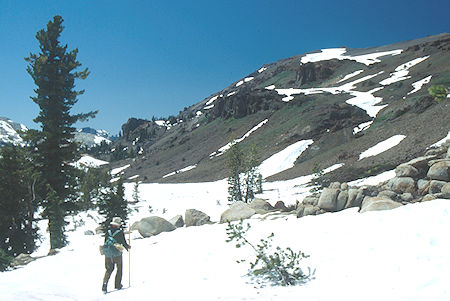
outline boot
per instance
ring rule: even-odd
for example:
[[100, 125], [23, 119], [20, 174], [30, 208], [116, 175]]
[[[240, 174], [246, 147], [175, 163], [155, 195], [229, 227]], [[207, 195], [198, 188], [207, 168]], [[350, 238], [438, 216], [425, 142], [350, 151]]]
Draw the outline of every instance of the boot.
[[106, 295], [107, 291], [107, 283], [104, 283], [102, 286], [102, 290]]

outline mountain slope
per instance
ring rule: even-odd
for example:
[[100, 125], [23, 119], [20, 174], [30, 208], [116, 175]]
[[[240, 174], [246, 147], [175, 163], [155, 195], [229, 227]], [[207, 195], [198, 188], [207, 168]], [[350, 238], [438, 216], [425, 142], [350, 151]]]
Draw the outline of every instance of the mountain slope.
[[0, 147], [5, 145], [12, 144], [18, 144], [22, 142], [23, 141], [21, 137], [17, 134], [21, 131], [27, 131], [27, 128], [23, 125], [15, 122], [5, 117], [0, 117]]
[[[231, 137], [242, 140], [244, 148], [252, 144], [256, 145], [260, 163], [291, 145], [302, 140], [313, 140], [312, 144], [298, 158], [294, 167], [268, 178], [272, 180], [289, 179], [311, 173], [314, 167], [326, 168], [335, 164], [344, 164], [342, 168], [329, 175], [340, 181], [347, 181], [386, 170], [418, 155], [428, 146], [446, 136], [450, 129], [450, 108], [447, 100], [437, 104], [428, 94], [427, 88], [434, 83], [450, 86], [450, 34], [442, 34], [437, 36], [385, 46], [365, 49], [326, 49], [266, 64], [231, 85], [183, 111], [177, 116], [165, 121], [152, 121], [132, 119], [122, 127], [123, 135], [115, 145], [116, 149], [126, 149], [134, 158], [118, 162], [114, 166], [131, 165], [125, 171], [125, 178], [139, 176], [141, 180], [153, 182], [192, 182], [218, 180], [227, 177], [225, 157], [220, 150], [230, 142]], [[406, 136], [397, 146], [375, 156], [360, 159], [360, 154], [369, 148], [396, 135]]]

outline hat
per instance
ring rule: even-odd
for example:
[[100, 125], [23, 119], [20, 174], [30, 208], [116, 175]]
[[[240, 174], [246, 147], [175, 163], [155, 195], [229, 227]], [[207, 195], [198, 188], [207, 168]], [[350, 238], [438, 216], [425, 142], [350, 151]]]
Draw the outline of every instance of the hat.
[[122, 219], [119, 217], [113, 217], [111, 224], [112, 225], [117, 226], [121, 226], [122, 222]]

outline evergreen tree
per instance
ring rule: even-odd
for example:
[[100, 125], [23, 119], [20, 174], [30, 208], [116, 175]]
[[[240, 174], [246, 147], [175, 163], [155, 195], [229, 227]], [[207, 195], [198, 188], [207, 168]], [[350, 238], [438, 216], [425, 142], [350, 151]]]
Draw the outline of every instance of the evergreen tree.
[[104, 222], [102, 224], [104, 228], [112, 221], [112, 218], [116, 216], [121, 217], [123, 221], [127, 221], [129, 212], [128, 203], [124, 196], [124, 189], [123, 180], [124, 179], [120, 178], [115, 186], [113, 183], [109, 188], [105, 189], [97, 203], [99, 212], [104, 218]]
[[111, 178], [108, 172], [105, 171], [100, 168], [91, 167], [81, 171], [79, 187], [80, 193], [81, 193], [80, 202], [78, 205], [79, 209], [84, 210], [91, 209], [95, 208], [95, 202], [101, 195], [101, 190], [108, 186], [110, 182]]
[[244, 201], [247, 203], [254, 199], [255, 194], [258, 190], [258, 178], [260, 174], [257, 169], [258, 163], [256, 160], [256, 147], [253, 143], [250, 148], [245, 158], [244, 169], [245, 196]]
[[63, 28], [62, 24], [63, 20], [60, 16], [56, 16], [47, 24], [47, 28], [37, 32], [36, 37], [39, 43], [40, 50], [39, 54], [31, 54], [25, 60], [29, 63], [27, 70], [37, 87], [35, 96], [30, 98], [40, 107], [39, 115], [33, 120], [41, 125], [41, 131], [34, 136], [39, 155], [41, 176], [47, 185], [45, 208], [49, 220], [51, 240], [51, 248], [59, 248], [65, 245], [63, 220], [68, 210], [73, 209], [73, 202], [75, 195], [73, 187], [75, 182], [74, 169], [70, 164], [77, 158], [77, 146], [73, 141], [74, 124], [78, 121], [83, 121], [95, 116], [96, 112], [72, 115], [70, 110], [77, 102], [77, 96], [82, 95], [84, 91], [75, 91], [75, 79], [84, 79], [89, 75], [88, 68], [80, 72], [75, 70], [82, 65], [77, 60], [78, 49], [67, 51], [67, 45], [61, 45], [59, 39]]
[[262, 193], [262, 177], [257, 168], [258, 164], [256, 158], [256, 145], [251, 145], [248, 152], [244, 153], [241, 148], [240, 143], [233, 143], [227, 153], [227, 163], [229, 172], [228, 183], [228, 191], [229, 195], [228, 199], [230, 203], [238, 201], [243, 201], [247, 203], [254, 199], [256, 193]]
[[139, 190], [139, 182], [137, 178], [135, 184], [133, 188], [133, 192], [132, 197], [134, 202], [137, 203], [140, 201]]
[[35, 240], [37, 237], [37, 231], [33, 224], [34, 215], [37, 205], [34, 190], [38, 178], [29, 159], [27, 152], [22, 147], [16, 146], [5, 146], [0, 149], [0, 247], [8, 256], [16, 256], [22, 253], [31, 253], [35, 248]]
[[240, 147], [240, 143], [234, 143], [227, 152], [227, 162], [229, 174], [228, 179], [228, 191], [229, 195], [228, 200], [230, 203], [238, 201], [242, 201], [241, 178], [241, 174], [244, 170], [243, 168], [244, 164], [243, 153]]

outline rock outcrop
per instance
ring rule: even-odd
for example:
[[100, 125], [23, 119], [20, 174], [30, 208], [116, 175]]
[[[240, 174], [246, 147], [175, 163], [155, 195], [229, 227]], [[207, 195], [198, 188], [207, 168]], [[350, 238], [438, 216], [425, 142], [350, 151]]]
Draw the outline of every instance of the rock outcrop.
[[361, 213], [369, 211], [384, 210], [392, 209], [409, 203], [422, 202], [440, 198], [445, 198], [450, 199], [450, 179], [449, 175], [450, 167], [450, 141], [442, 146], [430, 149], [424, 156], [416, 158], [400, 165], [395, 170], [395, 177], [377, 186], [350, 187], [346, 182], [341, 184], [337, 182], [332, 183], [319, 194], [306, 197], [297, 209], [297, 217], [319, 214], [325, 212], [333, 212], [352, 207], [359, 207]]

